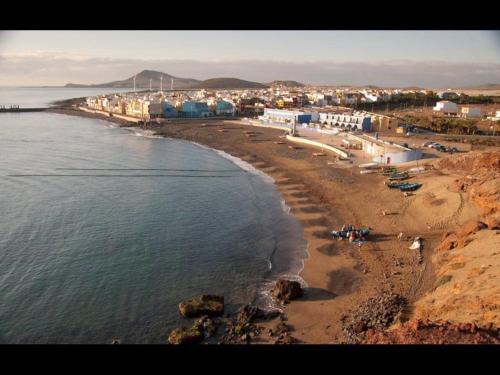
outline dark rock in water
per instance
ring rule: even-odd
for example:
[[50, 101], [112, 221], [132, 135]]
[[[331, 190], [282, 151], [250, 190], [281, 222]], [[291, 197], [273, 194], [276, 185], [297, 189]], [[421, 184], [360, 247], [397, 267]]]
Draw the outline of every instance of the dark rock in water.
[[255, 306], [249, 305], [245, 305], [237, 311], [234, 321], [236, 325], [243, 325], [251, 322], [260, 314], [262, 314], [262, 310], [259, 308]]
[[276, 300], [283, 303], [287, 303], [288, 301], [293, 300], [303, 295], [303, 291], [299, 282], [289, 280], [281, 279], [277, 281], [277, 282], [274, 288], [272, 289], [271, 294]]
[[194, 323], [193, 327], [197, 329], [204, 334], [205, 337], [209, 337], [214, 336], [217, 330], [221, 323], [218, 319], [212, 319], [209, 317], [205, 315], [198, 320]]
[[203, 339], [203, 335], [201, 331], [195, 326], [189, 328], [183, 327], [173, 330], [170, 334], [168, 338], [168, 342], [172, 344], [193, 344], [200, 343]]
[[264, 310], [260, 310], [260, 312], [256, 317], [257, 319], [266, 320], [271, 320], [282, 316], [282, 315], [281, 311], [277, 310], [266, 311]]
[[235, 324], [242, 325], [254, 322], [256, 320], [270, 320], [277, 317], [282, 313], [278, 310], [267, 311], [252, 305], [245, 305], [237, 311], [236, 315], [234, 319]]
[[224, 297], [215, 295], [202, 295], [201, 297], [181, 302], [179, 305], [179, 311], [181, 316], [190, 318], [195, 317], [199, 317], [204, 315], [211, 316], [221, 316], [224, 311]]

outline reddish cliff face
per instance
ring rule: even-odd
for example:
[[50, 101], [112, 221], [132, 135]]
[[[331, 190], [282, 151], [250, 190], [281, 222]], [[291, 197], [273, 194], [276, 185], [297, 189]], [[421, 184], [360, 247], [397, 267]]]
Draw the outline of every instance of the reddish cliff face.
[[440, 169], [464, 175], [471, 174], [471, 173], [475, 175], [489, 174], [493, 172], [500, 173], [500, 151], [488, 152], [475, 151], [464, 154], [456, 154], [442, 159], [436, 164]]
[[[439, 167], [459, 176], [450, 190], [465, 192], [464, 198], [469, 200], [476, 209], [479, 219], [469, 221], [445, 233], [432, 258], [436, 276], [435, 286], [415, 304], [415, 317], [435, 321], [442, 319], [461, 324], [474, 323], [484, 326], [500, 327], [500, 242], [500, 167], [500, 152], [472, 152], [467, 154], [450, 156], [437, 163]], [[447, 331], [447, 326], [440, 328]]]
[[437, 322], [425, 321], [416, 319], [410, 322], [405, 323], [389, 331], [383, 332], [376, 332], [370, 329], [366, 335], [366, 343], [371, 344], [475, 344], [500, 344], [499, 330], [491, 326], [482, 327], [472, 323], [463, 324], [459, 324], [447, 322]]

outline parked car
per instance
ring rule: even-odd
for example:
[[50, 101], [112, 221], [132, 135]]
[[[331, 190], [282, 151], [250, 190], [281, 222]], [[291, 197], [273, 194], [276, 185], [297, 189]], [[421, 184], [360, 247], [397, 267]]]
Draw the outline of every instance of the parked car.
[[438, 149], [443, 146], [439, 143], [435, 142], [429, 146], [428, 147], [436, 149]]
[[437, 150], [441, 152], [448, 152], [448, 148], [446, 146], [440, 145], [437, 147], [436, 148]]
[[435, 142], [429, 141], [425, 142], [422, 144], [422, 147], [429, 147], [430, 145], [434, 143]]

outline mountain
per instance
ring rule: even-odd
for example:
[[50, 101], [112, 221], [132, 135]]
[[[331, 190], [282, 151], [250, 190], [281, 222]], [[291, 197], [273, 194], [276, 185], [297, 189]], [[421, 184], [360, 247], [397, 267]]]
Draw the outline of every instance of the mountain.
[[[201, 81], [189, 78], [183, 78], [175, 77], [165, 73], [149, 70], [143, 70], [135, 76], [137, 89], [149, 89], [151, 79], [151, 87], [154, 89], [159, 89], [161, 85], [161, 77], [163, 77], [163, 89], [170, 89], [171, 85], [171, 79], [173, 79], [173, 87], [177, 89], [183, 89]], [[128, 79], [99, 84], [94, 84], [86, 85], [69, 83], [64, 86], [66, 87], [95, 87], [100, 88], [104, 87], [109, 88], [134, 88], [134, 75]]]
[[257, 82], [247, 81], [235, 78], [214, 78], [203, 81], [199, 81], [188, 86], [187, 88], [200, 89], [233, 89], [256, 88], [267, 88], [268, 86]]
[[459, 89], [478, 90], [499, 90], [500, 88], [500, 84], [496, 83], [486, 83], [488, 84], [481, 85], [469, 86], [465, 87], [455, 88], [455, 90]]
[[302, 87], [306, 86], [302, 83], [296, 81], [290, 80], [276, 80], [269, 83], [269, 86], [276, 86], [295, 87]]

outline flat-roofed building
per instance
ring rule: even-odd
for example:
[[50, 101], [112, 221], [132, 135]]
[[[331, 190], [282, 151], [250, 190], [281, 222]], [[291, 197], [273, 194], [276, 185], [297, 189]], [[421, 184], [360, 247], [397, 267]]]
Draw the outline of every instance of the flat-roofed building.
[[482, 113], [480, 109], [476, 107], [462, 107], [461, 110], [461, 116], [465, 118], [480, 118], [482, 117]]
[[291, 123], [295, 122], [299, 124], [304, 123], [311, 123], [312, 114], [310, 113], [299, 111], [293, 111], [276, 109], [268, 108], [264, 108], [264, 116], [259, 116], [260, 119], [265, 121], [283, 123]]
[[337, 127], [341, 129], [357, 130], [361, 130], [367, 132], [371, 132], [371, 116], [363, 114], [357, 113], [341, 113], [323, 112], [319, 112], [319, 122], [324, 125], [327, 125], [331, 127]]
[[384, 164], [399, 164], [421, 159], [423, 154], [421, 150], [408, 148], [394, 143], [385, 141], [365, 134], [360, 135], [358, 134], [348, 134], [346, 138], [350, 141], [357, 141], [361, 143], [363, 151], [373, 156], [372, 161]]
[[443, 101], [438, 101], [433, 109], [436, 112], [438, 112], [446, 114], [457, 114], [458, 112], [458, 108], [457, 104], [450, 101], [445, 100]]
[[438, 112], [450, 115], [456, 115], [458, 112], [458, 106], [454, 103], [447, 100], [442, 100], [438, 102], [437, 102], [435, 107], [433, 108], [434, 112]]

